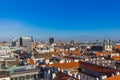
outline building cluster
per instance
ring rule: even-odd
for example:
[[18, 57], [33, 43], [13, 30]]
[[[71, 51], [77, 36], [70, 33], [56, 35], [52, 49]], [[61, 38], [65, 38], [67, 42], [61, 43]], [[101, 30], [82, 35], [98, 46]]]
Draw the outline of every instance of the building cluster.
[[95, 42], [82, 42], [74, 41], [64, 42], [60, 41], [56, 43], [55, 38], [51, 38], [50, 37], [49, 42], [38, 41], [34, 41], [32, 37], [22, 37], [18, 39], [12, 38], [12, 42], [8, 42], [4, 41], [5, 42], [0, 42], [0, 80], [120, 80], [120, 45], [118, 42], [114, 42], [111, 40], [104, 40], [100, 42], [98, 40]]

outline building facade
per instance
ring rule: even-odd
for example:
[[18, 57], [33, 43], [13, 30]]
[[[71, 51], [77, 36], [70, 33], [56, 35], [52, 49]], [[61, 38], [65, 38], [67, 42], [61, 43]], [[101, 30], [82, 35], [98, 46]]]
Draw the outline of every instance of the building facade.
[[104, 50], [106, 51], [110, 51], [111, 52], [113, 48], [112, 43], [112, 41], [111, 40], [107, 41], [104, 39], [103, 44]]
[[20, 46], [24, 47], [28, 47], [31, 46], [31, 37], [21, 37], [20, 40]]
[[55, 43], [55, 38], [50, 38], [49, 41], [50, 45], [51, 44]]

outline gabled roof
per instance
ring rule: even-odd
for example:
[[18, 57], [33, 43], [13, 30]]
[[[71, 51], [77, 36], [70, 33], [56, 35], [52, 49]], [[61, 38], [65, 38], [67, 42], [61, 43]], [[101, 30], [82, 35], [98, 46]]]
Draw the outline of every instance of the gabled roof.
[[81, 68], [92, 71], [97, 73], [102, 74], [104, 75], [113, 73], [118, 72], [120, 72], [120, 71], [112, 68], [106, 67], [105, 67], [98, 65], [93, 64], [84, 62], [80, 62], [80, 68]]
[[76, 78], [74, 78], [62, 72], [58, 72], [53, 80], [68, 80], [72, 78], [74, 79], [72, 80], [79, 80]]
[[113, 48], [117, 49], [120, 49], [120, 45], [117, 45]]
[[114, 61], [119, 61], [120, 60], [120, 56], [115, 55], [111, 57], [113, 58], [112, 59], [116, 60]]
[[71, 55], [74, 55], [81, 56], [82, 54], [81, 55], [79, 50], [74, 50], [76, 51], [71, 52]]

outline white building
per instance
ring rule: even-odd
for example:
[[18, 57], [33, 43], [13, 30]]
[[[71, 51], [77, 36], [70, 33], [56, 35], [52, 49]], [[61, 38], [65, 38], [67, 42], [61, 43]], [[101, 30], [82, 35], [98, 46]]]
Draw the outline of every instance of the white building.
[[4, 77], [0, 76], [0, 80], [11, 80], [9, 76]]
[[108, 41], [104, 40], [103, 45], [105, 51], [110, 51], [111, 52], [113, 48], [112, 41], [110, 40]]

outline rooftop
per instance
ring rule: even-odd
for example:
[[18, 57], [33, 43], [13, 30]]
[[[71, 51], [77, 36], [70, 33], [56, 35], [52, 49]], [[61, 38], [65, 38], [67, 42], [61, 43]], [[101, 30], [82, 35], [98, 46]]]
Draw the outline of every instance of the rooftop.
[[110, 55], [110, 52], [98, 52], [97, 51], [96, 56], [106, 55]]
[[72, 77], [62, 72], [58, 72], [55, 77], [54, 80], [68, 80], [72, 78], [75, 80], [79, 80], [77, 79]]
[[9, 73], [6, 71], [0, 71], [0, 78], [7, 77], [9, 77]]
[[48, 53], [44, 54], [35, 53], [34, 56], [36, 58], [47, 58], [52, 57], [52, 55]]
[[61, 63], [55, 62], [57, 63], [49, 64], [50, 67], [55, 67], [66, 70], [67, 69], [75, 68], [79, 68], [79, 62], [73, 62], [65, 63]]
[[14, 72], [14, 75], [21, 74], [31, 73], [34, 72], [38, 72], [40, 70], [35, 69], [37, 70], [33, 69], [29, 69], [31, 70], [18, 70]]
[[112, 68], [106, 67], [105, 67], [98, 65], [93, 64], [84, 62], [80, 62], [80, 68], [86, 69], [91, 71], [95, 72], [106, 75], [107, 74], [118, 72], [120, 72], [120, 71]]
[[113, 48], [117, 49], [120, 49], [120, 45], [117, 45]]
[[111, 77], [110, 77], [104, 80], [120, 80], [120, 75], [115, 76]]

